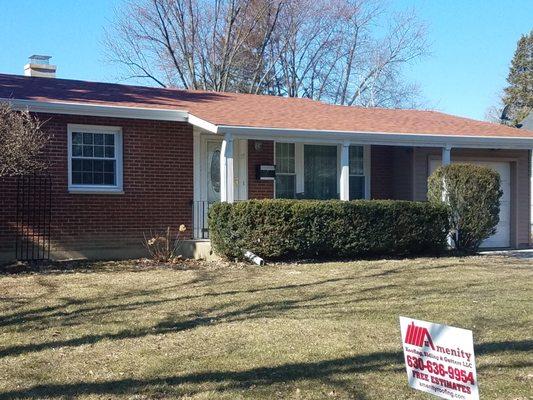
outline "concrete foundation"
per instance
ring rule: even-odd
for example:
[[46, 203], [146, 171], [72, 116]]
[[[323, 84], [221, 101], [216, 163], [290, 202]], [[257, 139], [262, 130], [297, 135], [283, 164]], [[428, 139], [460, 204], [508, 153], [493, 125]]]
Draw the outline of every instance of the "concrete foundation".
[[[76, 250], [64, 248], [52, 248], [50, 252], [50, 258], [57, 261], [86, 259], [91, 260], [110, 260], [133, 259], [147, 257], [148, 255], [145, 249], [140, 244], [124, 243], [117, 243], [106, 246], [81, 246], [76, 248]], [[209, 240], [185, 240], [181, 248], [181, 255], [186, 258], [198, 259], [215, 260], [219, 258], [211, 251], [211, 244]], [[8, 251], [0, 252], [0, 264], [7, 263], [15, 261], [15, 251]]]

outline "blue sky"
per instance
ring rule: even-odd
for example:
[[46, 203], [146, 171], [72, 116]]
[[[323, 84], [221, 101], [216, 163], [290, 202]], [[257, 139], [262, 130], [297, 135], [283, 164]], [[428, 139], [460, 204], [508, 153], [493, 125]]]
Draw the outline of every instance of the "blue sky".
[[[504, 87], [509, 64], [520, 36], [533, 28], [533, 0], [389, 0], [390, 7], [397, 9], [414, 8], [421, 19], [427, 23], [432, 54], [406, 69], [406, 74], [410, 79], [419, 83], [425, 98], [433, 108], [449, 113], [483, 120], [487, 108], [496, 102], [498, 92]], [[112, 20], [114, 8], [121, 4], [123, 0], [0, 0], [0, 73], [21, 74], [28, 56], [32, 54], [46, 54], [54, 56], [52, 60], [58, 67], [58, 77], [64, 78], [115, 82], [118, 75], [117, 68], [104, 62], [102, 40], [104, 27]]]

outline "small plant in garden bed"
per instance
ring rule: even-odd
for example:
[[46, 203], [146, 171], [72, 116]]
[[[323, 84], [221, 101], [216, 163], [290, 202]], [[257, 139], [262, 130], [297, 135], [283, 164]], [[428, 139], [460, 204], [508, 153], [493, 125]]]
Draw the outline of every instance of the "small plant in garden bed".
[[151, 233], [148, 238], [145, 234], [144, 237], [143, 244], [149, 254], [151, 259], [156, 262], [167, 263], [174, 263], [182, 260], [182, 256], [180, 252], [184, 240], [182, 236], [186, 230], [186, 226], [181, 224], [175, 236], [173, 234], [169, 226], [164, 232], [156, 233]]

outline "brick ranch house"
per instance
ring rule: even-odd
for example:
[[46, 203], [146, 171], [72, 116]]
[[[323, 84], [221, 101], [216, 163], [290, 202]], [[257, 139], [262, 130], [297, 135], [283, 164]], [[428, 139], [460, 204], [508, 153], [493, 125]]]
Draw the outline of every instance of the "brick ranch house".
[[[54, 135], [46, 151], [51, 161], [51, 217], [49, 227], [53, 258], [79, 257], [100, 258], [141, 256], [143, 232], [187, 224], [191, 251], [207, 237], [205, 217], [207, 207], [214, 202], [265, 198], [380, 199], [426, 200], [428, 175], [443, 162], [471, 162], [493, 167], [501, 174], [503, 194], [498, 232], [484, 243], [485, 247], [517, 248], [530, 247], [530, 151], [533, 147], [533, 132], [467, 119], [432, 111], [373, 109], [329, 105], [306, 99], [140, 87], [114, 84], [0, 74], [0, 99], [19, 109], [28, 109], [45, 122], [44, 129]], [[17, 229], [22, 229], [17, 222], [17, 179], [5, 179], [0, 182], [0, 259], [13, 259]]]

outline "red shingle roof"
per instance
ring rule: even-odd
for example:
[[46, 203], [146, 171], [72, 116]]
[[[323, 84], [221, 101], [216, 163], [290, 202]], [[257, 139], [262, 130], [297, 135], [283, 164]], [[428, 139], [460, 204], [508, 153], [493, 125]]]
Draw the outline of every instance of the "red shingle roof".
[[0, 74], [0, 98], [57, 102], [75, 102], [99, 105], [169, 109], [187, 111], [195, 116], [217, 125], [244, 126], [250, 127], [357, 132], [373, 132], [430, 134], [460, 136], [514, 137], [526, 137], [533, 138], [533, 131], [521, 130], [432, 111], [405, 110], [336, 106], [310, 100], [256, 95], [168, 89], [46, 78], [33, 78], [21, 76]]

